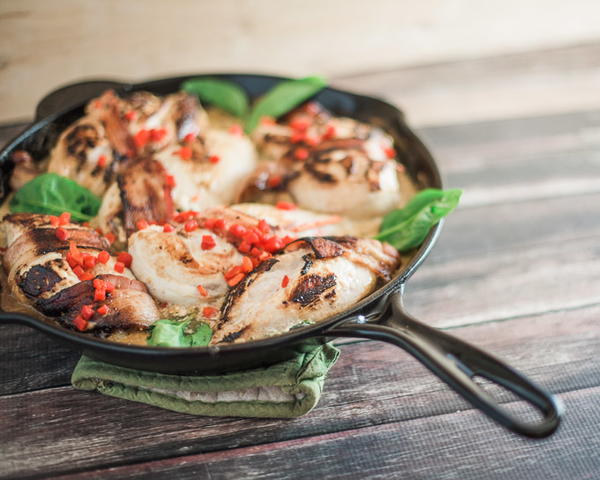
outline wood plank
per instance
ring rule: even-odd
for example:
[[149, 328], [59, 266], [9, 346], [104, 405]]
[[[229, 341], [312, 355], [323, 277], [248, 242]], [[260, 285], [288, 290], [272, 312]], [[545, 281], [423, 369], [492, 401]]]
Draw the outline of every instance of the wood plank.
[[334, 80], [334, 85], [384, 97], [401, 106], [415, 125], [437, 125], [536, 115], [547, 115], [576, 110], [597, 109], [600, 104], [600, 94], [596, 86], [600, 77], [600, 44], [590, 42], [553, 49], [518, 52], [511, 54], [452, 61], [390, 69], [379, 73], [367, 70], [364, 74], [345, 76]]
[[[400, 422], [395, 428], [404, 428], [403, 423], [412, 419], [450, 414], [469, 407], [424, 368], [394, 347], [374, 342], [343, 346], [342, 358], [331, 371], [323, 397], [318, 407], [306, 417], [290, 420], [264, 420], [192, 417], [63, 387], [0, 397], [0, 427], [5, 434], [1, 438], [0, 477], [56, 474], [144, 461], [254, 445], [266, 442], [283, 442], [297, 438]], [[600, 386], [600, 375], [594, 360], [600, 347], [600, 326], [597, 322], [599, 306], [465, 328], [454, 333], [493, 352], [556, 393]], [[455, 432], [465, 422], [484, 432], [472, 446], [476, 446], [492, 435], [503, 436], [498, 427], [492, 427], [476, 413], [468, 418], [446, 423], [446, 417], [434, 417], [428, 425], [435, 430], [446, 430], [455, 442], [458, 437], [466, 444], [474, 438], [468, 432]], [[569, 419], [577, 418], [576, 406], [570, 405]], [[405, 454], [421, 455], [414, 444]], [[374, 451], [372, 446], [366, 450], [371, 457]]]
[[[4, 0], [0, 5], [0, 26], [5, 41], [0, 44], [0, 59], [3, 77], [0, 120], [30, 116], [37, 99], [58, 85], [86, 77], [111, 77], [137, 79], [201, 71], [263, 71], [300, 75], [315, 73], [331, 75], [500, 54], [597, 41], [599, 37], [596, 22], [600, 9], [593, 1], [575, 0], [567, 4], [558, 0], [546, 0], [541, 22], [539, 7], [514, 0], [489, 0], [485, 5], [464, 0], [456, 0], [450, 5], [442, 0], [430, 0], [418, 4], [388, 0], [377, 0], [375, 8], [365, 9], [361, 0], [288, 2], [284, 8], [275, 0], [263, 0], [256, 2], [178, 0], [176, 9], [164, 2], [106, 0], [100, 4], [70, 0]], [[585, 52], [586, 69], [577, 64], [577, 59], [546, 61], [551, 71], [547, 74], [544, 61], [534, 55], [523, 67], [523, 60], [508, 58], [508, 69], [494, 68], [485, 76], [471, 74], [472, 70], [485, 70], [476, 63], [471, 67], [463, 63], [444, 74], [435, 69], [421, 73], [402, 83], [402, 97], [416, 117], [427, 115], [441, 119], [453, 97], [464, 113], [499, 110], [497, 105], [529, 105], [545, 108], [551, 103], [573, 107], [587, 94], [587, 102], [594, 99], [593, 81], [597, 74], [594, 51]], [[576, 21], [565, 22], [573, 13], [577, 12]], [[356, 78], [351, 81], [354, 88], [360, 88]], [[497, 79], [500, 72], [509, 81]], [[386, 92], [385, 88], [376, 88], [379, 94]], [[568, 89], [569, 95], [559, 95]]]
[[566, 394], [562, 397], [570, 408], [570, 414], [561, 430], [551, 438], [543, 441], [525, 441], [498, 429], [471, 410], [454, 412], [438, 416], [311, 437], [211, 453], [191, 455], [139, 464], [53, 478], [72, 479], [101, 478], [137, 479], [156, 479], [175, 475], [181, 479], [205, 478], [220, 479], [253, 478], [270, 479], [359, 478], [382, 479], [423, 478], [472, 480], [484, 478], [493, 480], [511, 478], [538, 480], [587, 480], [600, 477], [600, 458], [597, 454], [600, 444], [596, 426], [600, 420], [600, 405], [592, 400], [600, 393], [600, 387]]

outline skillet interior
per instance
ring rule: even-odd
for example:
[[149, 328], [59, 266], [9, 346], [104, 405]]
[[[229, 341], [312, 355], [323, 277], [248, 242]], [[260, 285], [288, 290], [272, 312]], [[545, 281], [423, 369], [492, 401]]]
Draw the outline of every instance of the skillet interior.
[[[392, 280], [347, 310], [324, 321], [281, 335], [261, 340], [231, 345], [180, 349], [134, 346], [111, 342], [68, 330], [52, 323], [48, 323], [23, 315], [8, 312], [0, 314], [0, 320], [27, 324], [85, 353], [105, 361], [135, 368], [172, 373], [193, 372], [220, 372], [246, 368], [287, 358], [297, 349], [305, 348], [307, 343], [326, 341], [327, 329], [346, 321], [351, 321], [361, 316], [375, 321], [388, 294], [398, 289], [422, 262], [434, 244], [443, 222], [440, 222], [430, 233], [412, 260], [401, 268]], [[9, 192], [8, 183], [13, 166], [11, 158], [12, 151], [25, 149], [36, 159], [45, 158], [61, 132], [82, 115], [86, 101], [108, 87], [112, 87], [123, 93], [138, 90], [146, 90], [161, 95], [175, 92], [184, 80], [203, 75], [189, 75], [134, 84], [123, 84], [116, 82], [87, 82], [70, 85], [52, 94], [40, 103], [38, 114], [48, 113], [49, 109], [54, 107], [52, 99], [86, 99], [74, 105], [40, 119], [11, 142], [0, 153], [0, 195], [3, 200]], [[425, 146], [408, 127], [400, 110], [381, 100], [327, 87], [314, 98], [335, 114], [347, 116], [382, 126], [394, 137], [395, 145], [409, 173], [419, 188], [430, 187], [441, 188], [441, 180], [436, 164]], [[264, 93], [283, 78], [270, 76], [239, 74], [213, 74], [205, 76], [218, 77], [237, 82], [253, 99]]]

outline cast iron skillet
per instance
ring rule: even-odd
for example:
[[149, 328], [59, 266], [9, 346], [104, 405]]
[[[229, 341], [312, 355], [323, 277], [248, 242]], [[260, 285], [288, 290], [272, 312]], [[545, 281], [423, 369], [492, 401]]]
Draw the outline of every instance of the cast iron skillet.
[[[552, 434], [559, 426], [562, 409], [558, 399], [491, 355], [443, 332], [418, 322], [405, 311], [402, 300], [405, 282], [423, 261], [435, 243], [442, 226], [441, 221], [430, 233], [414, 258], [397, 273], [394, 279], [348, 310], [320, 323], [262, 340], [240, 344], [183, 349], [134, 346], [109, 342], [63, 328], [23, 314], [0, 312], [0, 322], [28, 325], [94, 358], [132, 368], [170, 373], [218, 373], [263, 365], [284, 359], [312, 343], [322, 343], [334, 337], [351, 337], [381, 340], [395, 345], [410, 353], [475, 407], [510, 430], [528, 437], [539, 438]], [[26, 149], [37, 159], [45, 157], [61, 131], [82, 115], [84, 102], [109, 87], [121, 92], [146, 90], [163, 95], [177, 91], [181, 82], [193, 76], [187, 76], [133, 84], [110, 81], [96, 81], [73, 84], [53, 92], [41, 101], [36, 111], [36, 122], [11, 142], [0, 153], [0, 196], [5, 197], [8, 192], [8, 181], [12, 167], [11, 153], [19, 149]], [[383, 125], [394, 137], [396, 147], [410, 174], [420, 187], [441, 187], [440, 176], [435, 163], [427, 149], [405, 124], [402, 113], [396, 108], [378, 99], [327, 88], [315, 98], [335, 113]], [[525, 422], [506, 411], [473, 380], [475, 374], [490, 380], [513, 392], [536, 408], [544, 417], [538, 422]], [[239, 74], [215, 75], [236, 82], [252, 97], [258, 96], [280, 81], [279, 77]]]

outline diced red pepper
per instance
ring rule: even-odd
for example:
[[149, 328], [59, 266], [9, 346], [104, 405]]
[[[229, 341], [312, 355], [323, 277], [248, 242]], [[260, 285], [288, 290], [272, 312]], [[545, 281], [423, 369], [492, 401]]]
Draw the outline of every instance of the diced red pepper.
[[77, 265], [73, 268], [72, 269], [73, 271], [78, 278], [80, 278], [81, 275], [83, 275], [84, 271], [81, 265]]
[[107, 157], [104, 155], [100, 155], [98, 158], [97, 165], [98, 167], [103, 168], [106, 166], [107, 162]]
[[84, 331], [86, 328], [88, 323], [80, 314], [73, 319], [73, 325], [80, 331]]
[[258, 227], [261, 232], [266, 233], [270, 233], [271, 229], [268, 223], [263, 219], [261, 219], [258, 224]]
[[173, 232], [175, 230], [173, 226], [170, 224], [165, 224], [163, 227], [163, 232], [168, 233]]
[[254, 244], [258, 242], [259, 241], [259, 237], [256, 232], [250, 231], [244, 235], [244, 241], [250, 244]]
[[114, 266], [114, 270], [119, 273], [123, 273], [125, 268], [125, 265], [121, 262], [116, 261]]
[[290, 123], [290, 127], [293, 129], [297, 131], [305, 131], [309, 128], [310, 124], [310, 123], [307, 119], [299, 118], [294, 118]]
[[300, 147], [301, 148], [297, 148], [294, 152], [294, 157], [299, 160], [307, 160], [310, 154], [308, 150], [306, 148]]
[[394, 148], [390, 147], [386, 147], [388, 148], [384, 148], [384, 152], [387, 157], [391, 159], [396, 157], [396, 153]]
[[196, 134], [192, 133], [189, 133], [184, 137], [183, 141], [186, 143], [192, 143], [196, 137]]
[[106, 299], [106, 290], [102, 289], [96, 289], [94, 293], [94, 301], [98, 302], [99, 301], [105, 301]]
[[217, 219], [215, 222], [214, 227], [215, 229], [224, 230], [226, 226], [225, 220], [223, 219]]
[[97, 257], [98, 262], [105, 264], [109, 261], [110, 257], [110, 255], [106, 250], [105, 252], [104, 250], [100, 252]]
[[130, 122], [134, 120], [136, 120], [135, 119], [137, 115], [135, 111], [132, 110], [125, 113], [124, 116], [125, 119]]
[[280, 201], [276, 203], [276, 208], [284, 210], [294, 210], [298, 207], [293, 203], [284, 201]]
[[242, 270], [240, 266], [233, 266], [224, 273], [224, 277], [228, 280], [240, 273], [241, 273]]
[[208, 292], [207, 291], [202, 285], [198, 285], [197, 288], [201, 296], [206, 297], [208, 296]]
[[166, 186], [172, 188], [173, 188], [176, 186], [176, 182], [174, 176], [172, 175], [166, 175], [165, 182]]
[[92, 273], [84, 271], [82, 275], [78, 278], [82, 281], [92, 280], [94, 277], [94, 275]]
[[69, 212], [64, 212], [59, 215], [59, 224], [62, 226], [69, 224], [71, 220], [71, 213]]
[[140, 129], [134, 136], [134, 142], [137, 148], [140, 149], [144, 147], [148, 142], [150, 138], [150, 131], [145, 129]]
[[291, 142], [294, 143], [299, 143], [305, 140], [305, 133], [300, 131], [295, 131], [291, 136]]
[[238, 246], [238, 250], [242, 253], [249, 253], [251, 249], [251, 245], [247, 242], [244, 239]]
[[132, 257], [130, 253], [123, 251], [125, 252], [120, 252], [117, 256], [117, 261], [123, 263], [128, 269], [131, 265], [132, 261]]
[[271, 236], [265, 243], [265, 250], [268, 252], [273, 253], [283, 248], [283, 244], [282, 239], [276, 236]]
[[97, 278], [96, 277], [93, 281], [93, 285], [94, 289], [105, 289], [106, 287], [106, 283], [104, 280]]
[[148, 227], [149, 227], [149, 222], [145, 220], [139, 220], [136, 222], [136, 226], [138, 230], [142, 230]]
[[199, 228], [198, 222], [194, 219], [187, 221], [184, 226], [184, 230], [187, 232], [191, 232]]
[[234, 135], [240, 135], [240, 137], [243, 133], [243, 130], [241, 126], [238, 124], [233, 124], [235, 125], [231, 125], [228, 130], [229, 132], [230, 133]]
[[161, 129], [151, 129], [150, 132], [150, 139], [154, 142], [158, 142], [162, 140], [166, 135], [168, 131], [164, 128], [159, 128]]
[[272, 175], [268, 178], [267, 183], [267, 187], [272, 188], [274, 188], [280, 185], [282, 181], [282, 179], [280, 175]]
[[109, 243], [110, 244], [114, 243], [116, 239], [115, 233], [109, 232], [104, 235], [104, 236]]
[[108, 281], [105, 281], [105, 286], [106, 292], [111, 293], [115, 290], [115, 286], [112, 282]]
[[212, 318], [218, 311], [215, 307], [209, 306], [207, 306], [203, 308], [202, 312], [204, 317], [208, 318]]
[[242, 260], [242, 262], [241, 267], [243, 272], [248, 273], [252, 271], [253, 270], [253, 266], [252, 262], [250, 258], [246, 256], [244, 256]]
[[50, 216], [50, 222], [53, 227], [58, 227], [60, 224], [59, 217], [55, 216]]
[[288, 275], [285, 275], [282, 280], [281, 285], [282, 288], [286, 288], [289, 283], [289, 279]]
[[201, 244], [201, 248], [204, 250], [209, 250], [213, 249], [216, 245], [216, 242], [213, 236], [209, 235], [203, 235], [202, 238]]
[[191, 148], [186, 146], [182, 146], [179, 150], [176, 151], [172, 154], [178, 156], [182, 159], [184, 160], [188, 160], [192, 158], [192, 153], [193, 153]]
[[213, 229], [215, 224], [216, 220], [215, 218], [208, 218], [203, 221], [203, 226], [208, 229]]
[[334, 125], [329, 124], [326, 128], [325, 133], [324, 131], [323, 138], [326, 139], [331, 139], [335, 138], [337, 131], [336, 133], [336, 129]]
[[55, 234], [58, 239], [62, 241], [66, 241], [69, 237], [70, 236], [68, 231], [65, 229], [60, 227], [56, 229]]
[[85, 320], [89, 320], [94, 314], [94, 312], [93, 308], [89, 305], [84, 305], [81, 310], [81, 315]]
[[109, 310], [108, 306], [104, 304], [105, 305], [100, 306], [96, 311], [98, 314], [102, 315], [106, 315], [109, 311]]
[[231, 287], [232, 287], [238, 284], [245, 276], [245, 274], [244, 273], [240, 273], [227, 280], [227, 284]]
[[238, 224], [234, 224], [229, 228], [229, 232], [233, 235], [237, 237], [242, 237], [247, 233], [247, 229], [242, 225]]
[[83, 260], [83, 267], [88, 270], [94, 268], [97, 262], [97, 258], [92, 255], [84, 254]]
[[209, 157], [209, 162], [213, 164], [215, 164], [219, 163], [220, 159], [220, 157], [216, 155], [213, 155]]

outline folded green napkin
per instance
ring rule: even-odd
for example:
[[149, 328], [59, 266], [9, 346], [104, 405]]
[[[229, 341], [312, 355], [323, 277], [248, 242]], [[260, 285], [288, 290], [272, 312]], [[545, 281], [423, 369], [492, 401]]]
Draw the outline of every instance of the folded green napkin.
[[306, 414], [316, 405], [320, 397], [327, 372], [339, 357], [339, 350], [329, 343], [298, 350], [294, 358], [268, 367], [212, 376], [193, 376], [164, 374], [135, 370], [106, 363], [83, 356], [73, 372], [71, 380], [74, 388], [95, 391], [115, 397], [149, 404], [170, 410], [197, 415], [213, 416], [266, 417], [291, 418]]

